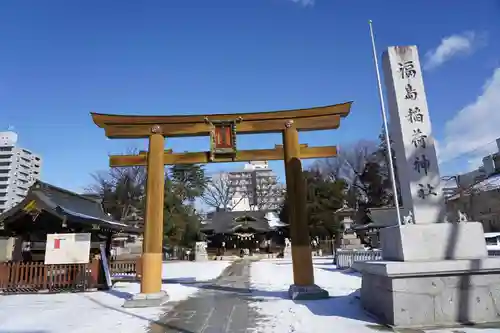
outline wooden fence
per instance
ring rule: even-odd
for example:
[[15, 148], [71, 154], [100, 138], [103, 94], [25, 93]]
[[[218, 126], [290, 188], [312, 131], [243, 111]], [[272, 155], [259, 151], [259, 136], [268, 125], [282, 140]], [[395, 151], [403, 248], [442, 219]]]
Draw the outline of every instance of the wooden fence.
[[136, 280], [140, 279], [141, 273], [141, 259], [139, 258], [129, 260], [118, 260], [110, 262], [110, 272], [112, 279], [125, 279], [130, 280], [128, 279]]
[[[101, 260], [94, 260], [87, 264], [72, 264], [46, 265], [42, 262], [10, 262], [0, 263], [0, 294], [39, 293], [44, 293], [70, 291], [91, 291], [103, 286], [99, 283], [102, 279]], [[113, 279], [117, 279], [136, 280], [140, 279], [141, 265], [140, 257], [139, 259], [112, 261], [110, 264], [110, 273]]]
[[42, 262], [14, 262], [0, 263], [0, 293], [22, 293], [45, 292], [72, 291], [87, 291], [98, 287], [100, 268], [100, 260], [95, 260], [87, 264], [46, 265]]

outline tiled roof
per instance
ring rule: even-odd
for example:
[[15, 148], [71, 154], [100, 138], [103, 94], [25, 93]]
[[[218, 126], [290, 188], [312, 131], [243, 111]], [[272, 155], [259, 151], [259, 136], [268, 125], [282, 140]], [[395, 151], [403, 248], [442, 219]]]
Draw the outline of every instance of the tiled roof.
[[211, 230], [216, 233], [231, 233], [238, 229], [238, 228], [251, 229], [262, 232], [266, 232], [271, 230], [268, 219], [266, 217], [267, 211], [233, 211], [229, 212], [225, 211], [220, 211], [212, 213], [210, 220], [202, 226], [202, 231], [207, 231]]
[[30, 189], [28, 194], [23, 201], [0, 216], [0, 222], [11, 216], [20, 210], [33, 200], [37, 201], [41, 201], [41, 205], [43, 209], [65, 215], [77, 222], [88, 223], [96, 223], [107, 228], [114, 230], [132, 232], [140, 232], [140, 230], [129, 226], [129, 225], [115, 221], [104, 212], [100, 203], [94, 200], [78, 194], [52, 185], [38, 180]]

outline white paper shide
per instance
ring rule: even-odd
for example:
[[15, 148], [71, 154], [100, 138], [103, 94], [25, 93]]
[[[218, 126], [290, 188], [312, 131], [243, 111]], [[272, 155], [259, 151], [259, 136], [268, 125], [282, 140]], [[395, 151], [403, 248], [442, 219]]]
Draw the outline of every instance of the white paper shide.
[[416, 46], [407, 46], [405, 47], [389, 47], [383, 56], [384, 74], [386, 83], [390, 117], [391, 135], [395, 152], [397, 171], [405, 215], [411, 215], [415, 224], [435, 223], [444, 221], [444, 199], [441, 186], [438, 163], [423, 81], [420, 63]]

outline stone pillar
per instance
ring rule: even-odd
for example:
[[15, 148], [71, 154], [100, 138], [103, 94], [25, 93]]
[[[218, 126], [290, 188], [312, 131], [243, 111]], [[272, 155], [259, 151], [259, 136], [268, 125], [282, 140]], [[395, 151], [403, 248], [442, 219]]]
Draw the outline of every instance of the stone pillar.
[[309, 233], [307, 222], [306, 201], [306, 190], [300, 158], [300, 147], [297, 129], [293, 125], [293, 121], [290, 120], [286, 122], [286, 128], [283, 134], [284, 156], [287, 190], [287, 194], [289, 202], [289, 218], [292, 254], [292, 260], [294, 283], [289, 290], [289, 294], [292, 299], [318, 299], [328, 297], [328, 293], [314, 284], [314, 278], [312, 258]]
[[[384, 55], [383, 61], [389, 108], [397, 167], [397, 172], [403, 203], [404, 225], [382, 229], [380, 233], [384, 260], [411, 261], [420, 260], [468, 259], [486, 255], [482, 225], [478, 223], [461, 224], [451, 235], [450, 225], [445, 222], [445, 208], [435, 144], [418, 53], [417, 46], [407, 46], [403, 47], [390, 47]], [[471, 246], [468, 240], [477, 238], [476, 246]]]
[[390, 226], [380, 230], [383, 261], [355, 262], [353, 268], [362, 272], [361, 300], [364, 307], [386, 324], [403, 327], [434, 326], [481, 322], [500, 322], [500, 315], [496, 304], [500, 304], [500, 294], [492, 291], [500, 287], [500, 258], [488, 258], [482, 224], [477, 222], [459, 222], [446, 223], [444, 201], [433, 135], [418, 53], [416, 46], [388, 47], [383, 57], [386, 84], [397, 169], [403, 203], [404, 218], [403, 225]]
[[164, 186], [164, 146], [165, 140], [162, 134], [160, 126], [154, 126], [149, 140], [149, 144], [147, 172], [146, 204], [144, 229], [143, 252], [141, 260], [141, 294], [135, 295], [129, 300], [125, 302], [124, 307], [143, 307], [160, 306], [168, 300], [166, 292], [162, 291], [162, 266], [163, 232]]

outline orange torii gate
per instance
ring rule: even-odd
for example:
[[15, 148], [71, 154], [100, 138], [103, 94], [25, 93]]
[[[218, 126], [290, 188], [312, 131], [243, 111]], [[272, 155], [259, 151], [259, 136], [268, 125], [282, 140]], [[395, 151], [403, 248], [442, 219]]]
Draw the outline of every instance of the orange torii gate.
[[[311, 299], [328, 297], [328, 293], [315, 285], [308, 227], [306, 220], [306, 199], [305, 184], [302, 173], [301, 158], [324, 158], [336, 155], [336, 146], [312, 147], [299, 144], [298, 131], [337, 129], [340, 125], [340, 118], [348, 116], [352, 102], [313, 108], [270, 112], [230, 114], [164, 116], [115, 115], [91, 113], [94, 123], [105, 130], [105, 135], [111, 139], [126, 139], [149, 138], [149, 150], [135, 155], [118, 155], [110, 156], [110, 167], [120, 167], [142, 165], [147, 167], [147, 189], [144, 239], [142, 261], [141, 293], [130, 302], [130, 306], [145, 306], [162, 304], [167, 296], [161, 292], [162, 276], [163, 209], [164, 201], [164, 165], [247, 161], [256, 160], [275, 160], [284, 159], [287, 191], [290, 202], [289, 220], [292, 245], [292, 257], [294, 282], [289, 291], [290, 297], [297, 299]], [[236, 140], [238, 134], [260, 134], [263, 133], [283, 133], [283, 145], [278, 145], [271, 149], [249, 150], [237, 150]], [[166, 137], [191, 137], [194, 136], [210, 136], [211, 148], [209, 152], [197, 152], [175, 153], [164, 148]]]

